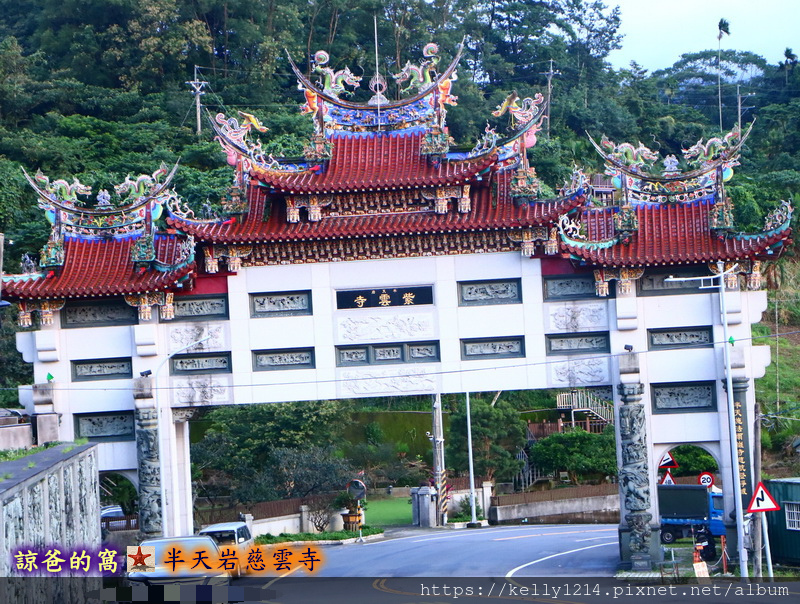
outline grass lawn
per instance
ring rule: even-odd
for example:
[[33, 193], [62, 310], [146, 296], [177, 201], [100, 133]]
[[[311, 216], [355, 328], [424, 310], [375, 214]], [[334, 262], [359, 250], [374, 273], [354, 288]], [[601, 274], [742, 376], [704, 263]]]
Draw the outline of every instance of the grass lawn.
[[412, 520], [412, 509], [408, 497], [390, 497], [378, 499], [369, 499], [367, 505], [365, 515], [366, 525], [378, 527], [396, 525], [411, 524]]

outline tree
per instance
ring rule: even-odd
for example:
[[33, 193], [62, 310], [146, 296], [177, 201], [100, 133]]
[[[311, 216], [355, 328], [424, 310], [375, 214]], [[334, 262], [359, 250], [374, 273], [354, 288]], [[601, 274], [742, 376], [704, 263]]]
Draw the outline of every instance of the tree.
[[794, 70], [798, 62], [798, 58], [791, 48], [787, 47], [784, 52], [785, 60], [779, 63], [779, 68], [784, 71], [785, 77], [785, 85], [788, 86], [790, 73], [794, 74]]
[[277, 492], [280, 497], [287, 498], [306, 497], [313, 494], [320, 494], [342, 488], [352, 478], [353, 470], [348, 461], [338, 456], [332, 446], [313, 446], [275, 449], [271, 454], [269, 467], [274, 478]]
[[[499, 479], [510, 479], [520, 469], [521, 464], [516, 458], [517, 451], [525, 444], [525, 428], [518, 411], [500, 398], [494, 405], [477, 397], [471, 405], [474, 468], [476, 475], [486, 476], [488, 480]], [[468, 470], [466, 426], [466, 409], [460, 408], [451, 413], [446, 458], [446, 463], [460, 473]]]
[[[322, 485], [341, 480], [342, 460], [335, 458], [330, 443], [338, 438], [343, 422], [339, 421], [348, 404], [340, 401], [314, 401], [273, 404], [219, 407], [208, 412], [203, 419], [212, 422], [201, 441], [193, 444], [191, 454], [199, 486], [218, 496], [219, 474], [224, 474], [234, 496], [242, 502], [261, 501], [284, 497], [304, 496], [316, 490], [325, 490]], [[327, 483], [315, 476], [315, 472], [332, 477]]]
[[309, 519], [314, 527], [319, 532], [323, 532], [329, 526], [331, 514], [334, 511], [333, 504], [335, 496], [332, 494], [326, 494], [309, 498], [306, 504], [309, 510]]
[[718, 68], [718, 84], [719, 106], [719, 127], [721, 132], [723, 128], [722, 121], [722, 104], [721, 81], [721, 74], [722, 70], [721, 65], [721, 40], [724, 35], [730, 35], [728, 20], [720, 19], [718, 26], [718, 33], [717, 37], [718, 41], [718, 58], [717, 62]]
[[536, 442], [530, 450], [530, 461], [546, 472], [567, 471], [575, 483], [579, 474], [596, 473], [607, 475], [617, 475], [617, 466], [614, 429], [610, 424], [601, 434], [590, 433], [578, 428], [570, 431], [554, 434]]
[[693, 445], [680, 445], [670, 450], [673, 457], [678, 463], [680, 467], [671, 470], [672, 476], [696, 476], [703, 472], [717, 472], [719, 468], [717, 463], [713, 456], [700, 447]]

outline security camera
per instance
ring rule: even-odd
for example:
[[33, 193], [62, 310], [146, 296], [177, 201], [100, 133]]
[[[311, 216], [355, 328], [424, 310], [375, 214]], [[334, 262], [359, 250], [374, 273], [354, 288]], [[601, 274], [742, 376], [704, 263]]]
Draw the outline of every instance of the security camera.
[[624, 347], [625, 351], [630, 352], [634, 351], [633, 350], [633, 346], [628, 344], [627, 343]]
[[430, 440], [433, 436], [430, 431], [426, 431], [426, 438], [427, 436]]
[[140, 372], [140, 376], [143, 377], [149, 377], [152, 373], [152, 371], [148, 369], [149, 370], [147, 370]]

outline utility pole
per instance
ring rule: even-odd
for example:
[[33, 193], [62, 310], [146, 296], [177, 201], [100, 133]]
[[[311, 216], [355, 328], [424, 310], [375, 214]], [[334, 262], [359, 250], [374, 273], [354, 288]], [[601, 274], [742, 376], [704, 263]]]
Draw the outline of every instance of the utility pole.
[[545, 75], [547, 78], [547, 105], [546, 112], [547, 110], [546, 119], [547, 120], [546, 131], [547, 136], [549, 139], [550, 133], [551, 98], [552, 92], [552, 78], [561, 74], [561, 72], [553, 69], [553, 61], [552, 57], [549, 61], [549, 70], [546, 72], [540, 72], [540, 75]]
[[446, 481], [444, 459], [444, 446], [442, 412], [441, 394], [437, 394], [433, 396], [433, 413], [432, 424], [433, 432], [429, 437], [432, 442], [433, 450], [433, 472], [434, 486], [437, 496], [437, 519], [436, 524], [445, 527], [447, 519]]
[[200, 96], [206, 93], [202, 90], [207, 83], [203, 81], [198, 81], [198, 68], [195, 64], [194, 71], [194, 81], [184, 82], [192, 87], [195, 99], [196, 113], [196, 133], [199, 139], [201, 135], [201, 107]]
[[[754, 107], [742, 107], [742, 96], [740, 93], [740, 85], [737, 84], [737, 100], [738, 122], [738, 126], [741, 137], [742, 127], [742, 115], [743, 109], [751, 109]], [[754, 96], [754, 93], [748, 93], [744, 95], [745, 99], [747, 97]]]
[[470, 393], [466, 392], [466, 399], [467, 430], [468, 460], [470, 486], [469, 492], [471, 515], [471, 522], [473, 526], [477, 525], [475, 494], [475, 481], [474, 474], [473, 451], [472, 441], [471, 420], [470, 397]]

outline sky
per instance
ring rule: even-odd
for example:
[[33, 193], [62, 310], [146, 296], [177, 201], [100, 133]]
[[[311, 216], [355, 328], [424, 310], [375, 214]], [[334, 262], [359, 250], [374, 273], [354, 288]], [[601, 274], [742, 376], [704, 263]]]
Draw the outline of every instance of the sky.
[[620, 33], [625, 34], [621, 49], [613, 51], [608, 58], [615, 68], [628, 68], [632, 59], [648, 70], [653, 71], [671, 66], [685, 53], [717, 48], [717, 27], [720, 19], [724, 18], [730, 23], [730, 35], [722, 38], [722, 48], [754, 52], [773, 64], [782, 61], [785, 48], [790, 46], [796, 54], [800, 54], [800, 0], [603, 0], [609, 7], [620, 6], [622, 23]]

